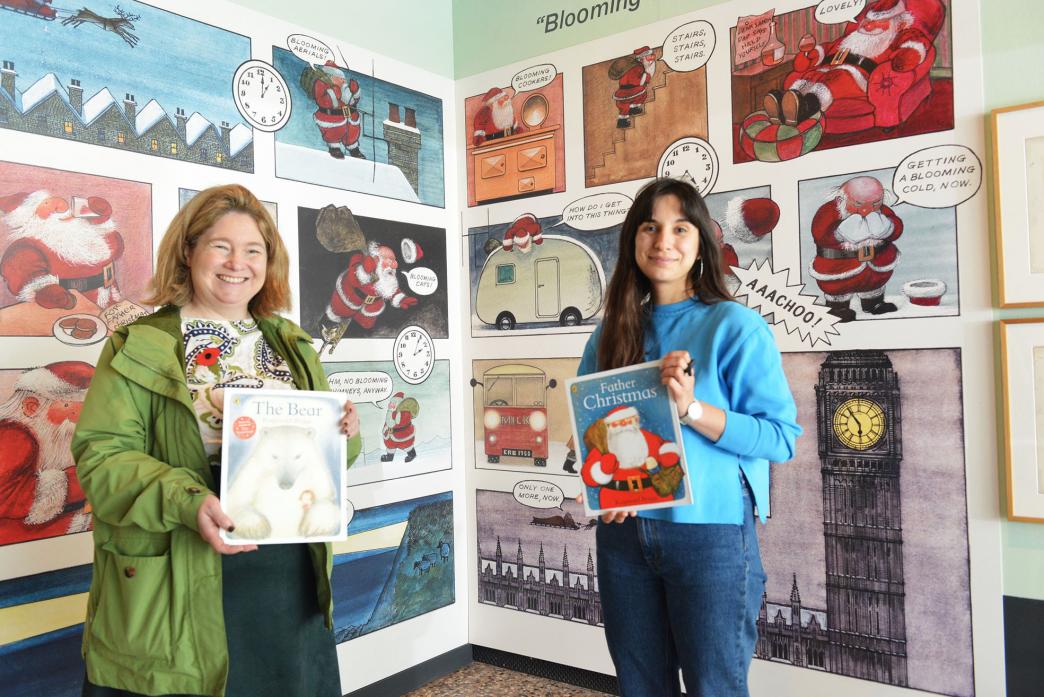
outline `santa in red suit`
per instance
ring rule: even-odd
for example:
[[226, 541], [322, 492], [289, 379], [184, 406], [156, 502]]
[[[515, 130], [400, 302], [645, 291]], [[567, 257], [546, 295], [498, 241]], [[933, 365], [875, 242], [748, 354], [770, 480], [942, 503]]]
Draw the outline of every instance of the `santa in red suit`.
[[513, 221], [506, 232], [502, 245], [503, 250], [507, 252], [516, 251], [523, 254], [529, 253], [535, 245], [541, 245], [543, 241], [541, 225], [535, 215], [528, 213], [521, 215]]
[[361, 97], [361, 88], [356, 80], [348, 77], [347, 71], [340, 68], [331, 60], [319, 69], [324, 77], [313, 82], [311, 95], [317, 107], [314, 113], [314, 120], [331, 155], [337, 159], [343, 159], [346, 151], [352, 157], [366, 159], [359, 147], [359, 142], [362, 132], [362, 116], [357, 107]]
[[827, 111], [835, 100], [867, 96], [870, 74], [881, 64], [888, 63], [898, 73], [908, 73], [923, 63], [942, 24], [944, 11], [940, 3], [915, 0], [877, 0], [868, 4], [855, 21], [848, 24], [842, 36], [826, 44], [819, 44], [810, 33], [802, 37], [794, 61], [794, 71], [784, 82], [784, 91], [772, 91], [765, 99], [765, 107], [769, 116], [794, 125], [820, 111]]
[[812, 221], [812, 235], [816, 245], [816, 255], [808, 270], [823, 293], [830, 312], [845, 322], [855, 320], [855, 311], [848, 306], [852, 298], [859, 298], [863, 311], [876, 315], [896, 311], [896, 305], [884, 300], [885, 286], [900, 258], [900, 254], [894, 243], [903, 232], [903, 222], [884, 202], [885, 188], [875, 177], [861, 176], [847, 181], [836, 190], [829, 201], [820, 206]]
[[631, 506], [667, 502], [673, 500], [672, 495], [661, 496], [653, 487], [648, 473], [659, 468], [676, 467], [679, 462], [679, 445], [641, 428], [638, 411], [632, 406], [618, 406], [609, 411], [605, 417], [591, 426], [585, 435], [585, 444], [589, 450], [581, 470], [581, 478], [587, 486], [599, 488], [598, 502], [591, 502], [593, 508], [626, 508]]
[[619, 79], [618, 89], [614, 93], [614, 98], [619, 113], [616, 127], [625, 128], [631, 125], [631, 116], [643, 113], [645, 103], [648, 97], [648, 87], [656, 69], [656, 58], [653, 50], [646, 46], [633, 51], [634, 65], [627, 70]]
[[112, 209], [108, 201], [100, 197], [74, 198], [72, 203], [42, 190], [31, 193], [21, 193], [0, 197], [0, 217], [8, 230], [5, 239], [8, 243], [0, 263], [0, 273], [10, 291], [19, 301], [34, 302], [44, 308], [72, 309], [77, 302], [71, 291], [75, 290], [102, 309], [122, 300], [116, 281], [114, 265], [124, 250], [123, 240], [111, 219]]
[[489, 140], [500, 138], [523, 132], [524, 128], [516, 119], [510, 93], [505, 89], [494, 87], [487, 91], [482, 98], [483, 105], [475, 115], [473, 122], [473, 145], [477, 147]]
[[366, 253], [358, 252], [350, 257], [347, 269], [338, 276], [331, 298], [324, 314], [323, 322], [329, 327], [353, 322], [368, 330], [373, 327], [377, 319], [388, 305], [405, 310], [416, 304], [417, 299], [404, 293], [400, 288], [398, 278], [398, 262], [394, 251], [391, 247], [371, 242]]
[[0, 511], [0, 545], [87, 531], [90, 527], [90, 512], [76, 476], [70, 449], [71, 440], [82, 406], [84, 395], [94, 371], [89, 364], [77, 361], [63, 361], [23, 372], [17, 381], [12, 396], [0, 406]]
[[417, 455], [414, 447], [415, 437], [415, 428], [412, 421], [416, 416], [416, 400], [406, 400], [404, 393], [400, 391], [391, 396], [388, 402], [385, 423], [382, 433], [385, 448], [385, 452], [381, 457], [381, 462], [389, 462], [393, 460], [395, 455], [395, 450], [402, 450], [406, 452], [405, 462], [411, 462]]

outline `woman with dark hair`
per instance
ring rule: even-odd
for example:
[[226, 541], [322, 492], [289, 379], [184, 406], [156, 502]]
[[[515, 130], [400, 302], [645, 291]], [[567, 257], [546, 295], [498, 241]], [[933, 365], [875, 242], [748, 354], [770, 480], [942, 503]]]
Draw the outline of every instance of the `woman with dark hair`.
[[[220, 529], [234, 530], [215, 493], [219, 475], [224, 388], [232, 386], [318, 390], [330, 389], [310, 336], [294, 323], [275, 314], [290, 308], [288, 256], [271, 215], [249, 190], [236, 184], [202, 190], [174, 217], [160, 245], [149, 303], [162, 308], [114, 332], [100, 355], [72, 443], [79, 479], [93, 510], [94, 567], [84, 628], [85, 697], [131, 697], [138, 695], [257, 697], [335, 697], [342, 695], [332, 625], [331, 585], [332, 551], [329, 543], [229, 546], [219, 536]], [[349, 463], [359, 454], [359, 416], [349, 400], [340, 422], [327, 425], [349, 436]]]
[[680, 695], [679, 667], [690, 697], [746, 697], [748, 672], [756, 641], [756, 621], [765, 582], [754, 526], [755, 508], [763, 520], [768, 511], [769, 463], [791, 460], [801, 427], [769, 326], [757, 313], [732, 300], [725, 283], [720, 252], [706, 205], [694, 187], [682, 180], [658, 179], [640, 190], [621, 228], [618, 262], [608, 289], [604, 320], [588, 340], [578, 372], [582, 375], [662, 358], [661, 378], [678, 407], [693, 497], [690, 505], [640, 511], [616, 511], [602, 516], [597, 531], [598, 579], [608, 645], [624, 697]]

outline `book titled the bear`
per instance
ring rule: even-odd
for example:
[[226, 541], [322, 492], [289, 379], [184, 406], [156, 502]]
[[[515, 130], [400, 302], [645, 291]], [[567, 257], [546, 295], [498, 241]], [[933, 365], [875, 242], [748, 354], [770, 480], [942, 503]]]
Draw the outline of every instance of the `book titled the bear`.
[[252, 544], [337, 541], [346, 539], [348, 522], [353, 509], [345, 494], [347, 439], [338, 429], [347, 397], [344, 393], [237, 388], [227, 388], [225, 392], [222, 445], [221, 500], [223, 508], [236, 525], [233, 532], [222, 531], [222, 537], [230, 544]]
[[591, 516], [616, 510], [639, 510], [689, 504], [692, 499], [682, 440], [681, 428], [675, 405], [660, 377], [660, 360], [566, 380], [574, 443], [582, 462], [581, 475], [586, 515]]

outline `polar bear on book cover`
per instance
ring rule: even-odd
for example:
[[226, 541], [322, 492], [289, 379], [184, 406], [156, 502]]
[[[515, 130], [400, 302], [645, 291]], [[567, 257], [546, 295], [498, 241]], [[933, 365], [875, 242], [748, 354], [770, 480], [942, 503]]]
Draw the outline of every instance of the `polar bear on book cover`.
[[232, 478], [226, 501], [226, 510], [235, 523], [235, 537], [255, 540], [329, 536], [337, 534], [342, 523], [335, 485], [316, 440], [314, 428], [286, 425], [264, 427], [256, 445]]

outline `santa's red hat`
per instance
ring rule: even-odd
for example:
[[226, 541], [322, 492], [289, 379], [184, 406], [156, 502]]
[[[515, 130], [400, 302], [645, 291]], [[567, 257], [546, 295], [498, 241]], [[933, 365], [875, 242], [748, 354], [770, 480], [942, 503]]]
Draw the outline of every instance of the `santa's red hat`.
[[608, 427], [617, 422], [628, 419], [638, 417], [638, 412], [635, 407], [627, 405], [621, 405], [610, 410], [603, 420]]
[[868, 7], [866, 13], [867, 18], [873, 20], [879, 20], [892, 18], [906, 11], [904, 0], [877, 0]]
[[502, 95], [506, 94], [505, 90], [499, 87], [493, 87], [488, 90], [482, 97], [482, 101], [487, 103], [492, 101], [498, 98]]
[[79, 361], [62, 361], [26, 371], [16, 380], [15, 391], [26, 391], [47, 399], [55, 400], [73, 397], [86, 390], [94, 373], [94, 368], [90, 364]]
[[400, 391], [399, 391], [395, 393], [389, 398], [392, 400], [400, 400], [404, 398], [405, 398], [404, 392]]
[[507, 234], [513, 237], [523, 237], [526, 235], [536, 236], [542, 229], [535, 215], [529, 213], [525, 213], [516, 218], [508, 229]]
[[327, 60], [321, 68], [323, 72], [329, 75], [336, 75], [343, 76], [347, 68], [343, 68], [339, 66], [332, 60]]
[[634, 50], [632, 55], [637, 59], [641, 59], [644, 57], [653, 53], [653, 50], [647, 46], [642, 47]]
[[737, 196], [728, 202], [725, 215], [725, 226], [733, 238], [751, 244], [772, 231], [778, 222], [780, 213], [778, 205], [771, 198], [751, 198], [747, 199]]

